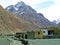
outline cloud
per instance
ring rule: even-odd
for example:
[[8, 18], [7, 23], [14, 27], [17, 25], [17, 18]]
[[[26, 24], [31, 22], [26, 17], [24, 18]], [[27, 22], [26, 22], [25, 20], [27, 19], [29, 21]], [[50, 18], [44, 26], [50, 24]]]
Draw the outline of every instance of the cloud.
[[47, 2], [43, 2], [35, 5], [34, 6], [37, 10], [39, 8], [40, 9], [47, 8], [54, 4], [54, 2], [50, 1], [45, 1]]
[[20, 1], [24, 1], [26, 4], [33, 5], [39, 3], [46, 1], [47, 0], [12, 0], [12, 2], [16, 3]]
[[13, 2], [10, 0], [0, 0], [0, 5], [5, 8], [6, 7], [10, 5], [12, 5]]
[[48, 1], [49, 0], [1, 0], [0, 3], [3, 7], [7, 7], [8, 5], [12, 5], [13, 4], [14, 5], [19, 2], [21, 1], [25, 1], [24, 2], [32, 7], [37, 4], [41, 4], [40, 3]]
[[59, 18], [60, 18], [60, 5], [55, 5], [53, 6], [52, 6], [48, 8], [40, 10], [38, 11], [42, 13], [43, 13], [45, 17], [51, 21], [55, 20]]

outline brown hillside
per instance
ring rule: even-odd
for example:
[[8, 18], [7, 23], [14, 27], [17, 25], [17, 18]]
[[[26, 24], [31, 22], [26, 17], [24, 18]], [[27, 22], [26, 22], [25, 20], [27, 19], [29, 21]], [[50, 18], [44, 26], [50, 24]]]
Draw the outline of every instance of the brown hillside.
[[15, 34], [13, 33], [24, 31], [36, 29], [38, 26], [35, 25], [21, 19], [8, 12], [0, 6], [0, 34]]

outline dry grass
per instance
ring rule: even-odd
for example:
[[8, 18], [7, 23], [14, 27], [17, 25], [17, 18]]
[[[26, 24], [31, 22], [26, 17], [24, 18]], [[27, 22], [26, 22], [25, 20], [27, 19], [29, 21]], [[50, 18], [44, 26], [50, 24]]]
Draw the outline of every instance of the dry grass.
[[39, 26], [37, 26], [26, 21], [17, 17], [12, 14], [8, 12], [0, 6], [0, 34], [13, 34], [17, 32], [25, 31], [35, 29]]

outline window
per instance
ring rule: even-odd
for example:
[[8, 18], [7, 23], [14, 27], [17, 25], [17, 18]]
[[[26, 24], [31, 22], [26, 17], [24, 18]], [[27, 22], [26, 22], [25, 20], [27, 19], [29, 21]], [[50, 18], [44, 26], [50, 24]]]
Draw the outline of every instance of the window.
[[42, 32], [45, 33], [45, 31]]

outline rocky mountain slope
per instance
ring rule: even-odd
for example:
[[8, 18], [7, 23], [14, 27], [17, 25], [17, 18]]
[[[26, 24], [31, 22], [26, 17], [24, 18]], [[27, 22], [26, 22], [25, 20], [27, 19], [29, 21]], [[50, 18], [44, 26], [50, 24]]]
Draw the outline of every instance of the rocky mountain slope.
[[51, 21], [56, 24], [60, 24], [60, 18], [56, 20]]
[[10, 12], [23, 19], [28, 21], [33, 24], [38, 25], [40, 27], [53, 26], [54, 24], [44, 17], [43, 14], [39, 13], [36, 12], [33, 8], [28, 5], [27, 6], [24, 2], [20, 1], [22, 2], [19, 2], [15, 5], [11, 5], [7, 7], [6, 6], [6, 10]]
[[37, 29], [38, 26], [33, 24], [32, 26], [32, 24], [28, 22], [23, 20], [23, 19], [17, 17], [9, 12], [8, 12], [4, 9], [2, 9], [4, 8], [0, 6], [0, 34], [3, 34], [1, 35], [6, 34], [13, 34], [17, 32], [21, 32], [24, 31]]

